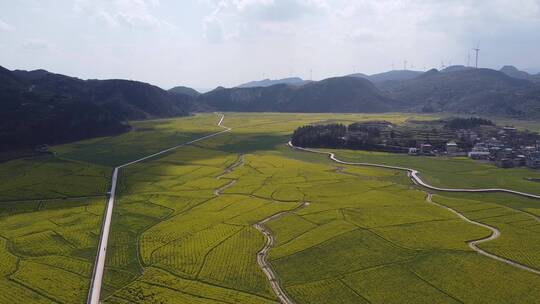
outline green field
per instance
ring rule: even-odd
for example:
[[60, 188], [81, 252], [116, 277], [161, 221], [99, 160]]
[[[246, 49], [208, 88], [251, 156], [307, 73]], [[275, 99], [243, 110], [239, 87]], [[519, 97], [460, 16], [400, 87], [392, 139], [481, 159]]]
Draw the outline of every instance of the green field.
[[338, 150], [336, 156], [340, 159], [345, 161], [374, 163], [412, 168], [420, 171], [420, 175], [427, 183], [438, 187], [455, 188], [503, 188], [536, 194], [540, 194], [540, 183], [528, 180], [525, 178], [540, 178], [540, 171], [524, 168], [516, 168], [504, 169], [498, 168], [491, 164], [486, 164], [463, 157], [441, 157], [411, 156], [403, 154], [395, 154], [380, 152], [375, 152], [344, 150]]
[[[252, 225], [279, 212], [287, 214], [265, 224], [274, 236], [277, 244], [270, 251], [269, 260], [287, 294], [297, 303], [534, 303], [540, 296], [540, 276], [478, 254], [467, 246], [467, 241], [489, 237], [490, 230], [466, 222], [447, 210], [426, 202], [426, 193], [412, 184], [403, 171], [338, 165], [322, 155], [292, 150], [285, 145], [292, 131], [298, 126], [310, 123], [345, 122], [379, 119], [402, 123], [409, 119], [433, 119], [427, 116], [400, 114], [371, 115], [335, 114], [246, 114], [226, 113], [224, 124], [234, 129], [230, 132], [121, 169], [110, 237], [102, 299], [106, 303], [275, 303], [277, 299], [255, 259], [266, 238]], [[104, 195], [108, 186], [111, 167], [218, 130], [216, 114], [205, 114], [182, 119], [135, 122], [135, 131], [115, 137], [91, 140], [55, 147], [56, 157], [16, 160], [0, 165], [6, 200], [32, 199], [25, 202], [8, 202], [0, 204], [0, 260], [2, 273], [0, 303], [23, 299], [25, 303], [80, 303], [85, 301], [105, 200]], [[437, 193], [432, 200], [461, 212], [469, 218], [499, 228], [501, 238], [479, 245], [482, 249], [536, 269], [540, 269], [540, 201], [501, 194], [455, 194]], [[512, 172], [459, 159], [451, 160], [395, 159], [386, 154], [366, 155], [362, 152], [338, 151], [341, 157], [364, 161], [395, 162], [420, 169], [428, 182], [449, 187], [490, 185], [539, 192], [519, 179], [532, 172]], [[18, 167], [27, 169], [14, 180], [8, 177]], [[67, 199], [41, 200], [60, 192]], [[310, 206], [297, 209], [306, 200]], [[34, 187], [35, 180], [44, 181]]]
[[0, 206], [0, 291], [0, 303], [76, 303], [84, 300], [88, 291], [98, 241], [104, 204], [104, 199], [92, 199], [36, 201], [22, 203], [17, 210], [5, 203]]

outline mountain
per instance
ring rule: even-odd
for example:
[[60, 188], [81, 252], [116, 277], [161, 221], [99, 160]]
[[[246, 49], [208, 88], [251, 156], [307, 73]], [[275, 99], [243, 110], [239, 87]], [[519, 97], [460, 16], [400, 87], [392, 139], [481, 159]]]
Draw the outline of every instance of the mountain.
[[196, 97], [200, 95], [201, 93], [196, 90], [195, 89], [183, 86], [177, 86], [168, 90], [168, 92], [176, 94], [180, 94], [187, 95], [194, 97]]
[[406, 80], [413, 79], [421, 75], [423, 72], [407, 70], [394, 70], [390, 71], [376, 74], [370, 75], [359, 73], [349, 75], [347, 76], [354, 77], [363, 78], [367, 79], [376, 84], [385, 82], [390, 81], [401, 81]]
[[500, 72], [501, 72], [511, 77], [521, 79], [529, 79], [533, 76], [528, 73], [524, 71], [522, 71], [518, 69], [514, 66], [508, 65], [501, 67]]
[[118, 134], [129, 129], [127, 120], [188, 115], [187, 109], [194, 99], [187, 95], [171, 94], [155, 86], [140, 82], [123, 80], [83, 80], [42, 70], [28, 71], [10, 71], [0, 67], [0, 103], [2, 107], [0, 114], [0, 151], [32, 148], [36, 145], [45, 144], [56, 144], [94, 137]]
[[461, 71], [473, 69], [472, 67], [468, 67], [463, 65], [452, 65], [447, 67], [440, 71], [444, 73], [453, 72]]
[[291, 77], [289, 78], [280, 79], [274, 80], [266, 79], [258, 81], [253, 81], [237, 86], [239, 88], [246, 88], [263, 87], [267, 87], [279, 84], [283, 84], [295, 86], [300, 86], [310, 82], [297, 77]]
[[188, 114], [183, 103], [189, 101], [190, 97], [183, 95], [171, 94], [155, 86], [141, 82], [126, 80], [84, 80], [59, 74], [51, 73], [43, 70], [29, 71], [16, 70], [12, 73], [24, 82], [34, 94], [44, 97], [75, 102], [85, 102], [95, 104], [110, 110], [115, 115], [122, 119], [128, 120], [158, 117], [168, 117]]
[[530, 81], [511, 77], [501, 72], [489, 69], [463, 69], [458, 71], [442, 72], [432, 70], [425, 73], [419, 77], [399, 82], [386, 83], [380, 87], [384, 94], [391, 98], [401, 101], [410, 111], [442, 111], [473, 114], [510, 116], [519, 117], [540, 117], [540, 94], [538, 94], [538, 86]]
[[266, 87], [217, 89], [199, 96], [196, 102], [205, 104], [216, 110], [227, 111], [260, 112], [376, 112], [396, 111], [399, 107], [399, 103], [389, 98], [384, 97], [374, 85], [366, 79], [351, 77], [337, 77], [309, 83], [299, 87], [282, 84]]

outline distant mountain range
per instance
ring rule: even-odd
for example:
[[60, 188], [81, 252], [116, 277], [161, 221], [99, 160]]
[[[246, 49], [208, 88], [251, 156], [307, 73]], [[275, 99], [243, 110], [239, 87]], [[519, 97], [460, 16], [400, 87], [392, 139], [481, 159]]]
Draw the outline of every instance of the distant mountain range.
[[129, 129], [128, 120], [187, 115], [193, 111], [286, 112], [362, 112], [369, 113], [399, 111], [424, 112], [451, 112], [472, 115], [495, 115], [522, 118], [540, 118], [540, 75], [532, 75], [510, 66], [505, 66], [499, 71], [488, 69], [476, 69], [463, 66], [452, 66], [440, 71], [434, 69], [427, 72], [409, 71], [393, 71], [372, 75], [356, 74], [317, 81], [306, 81], [299, 78], [292, 78], [251, 82], [235, 88], [220, 87], [202, 94], [193, 89], [185, 87], [176, 87], [166, 91], [146, 83], [123, 80], [85, 80], [52, 73], [43, 70], [29, 71], [10, 71], [0, 67], [0, 101], [2, 108], [0, 115], [0, 150], [32, 147], [39, 144], [54, 144], [98, 136], [117, 134]]
[[378, 85], [384, 95], [402, 102], [406, 108], [412, 111], [437, 112], [443, 111], [482, 115], [495, 115], [519, 117], [540, 117], [540, 96], [537, 92], [540, 87], [531, 81], [511, 77], [501, 72], [489, 69], [460, 69], [448, 72], [440, 72], [434, 69], [427, 72], [416, 78], [397, 82], [388, 82]]
[[407, 70], [394, 70], [386, 72], [370, 75], [359, 73], [347, 75], [347, 76], [352, 77], [364, 78], [376, 84], [388, 81], [401, 81], [415, 78], [421, 75], [423, 72]]
[[268, 111], [289, 112], [382, 112], [391, 111], [399, 106], [398, 102], [383, 96], [380, 92], [372, 83], [365, 79], [350, 77], [338, 77], [315, 82], [311, 82], [298, 87], [285, 84], [279, 84], [268, 87], [238, 88], [225, 89], [219, 88], [210, 92], [203, 94], [197, 99], [197, 103], [205, 104], [214, 109], [224, 111], [264, 112]]
[[500, 71], [501, 72], [511, 77], [520, 79], [524, 79], [529, 80], [535, 82], [540, 82], [540, 73], [534, 75], [524, 71], [522, 71], [513, 66], [508, 65], [501, 68]]
[[[448, 67], [440, 71], [434, 69], [427, 72], [411, 71], [407, 70], [386, 72], [372, 75], [356, 74], [313, 82], [297, 86], [285, 84], [242, 88], [220, 88], [199, 96], [196, 102], [214, 110], [231, 111], [329, 112], [375, 112], [398, 111], [433, 112], [453, 112], [471, 115], [495, 115], [522, 118], [540, 118], [540, 84], [535, 83], [537, 75], [529, 75], [525, 78], [523, 72], [511, 67], [505, 67], [499, 71], [488, 69], [478, 69], [457, 65]], [[519, 71], [511, 75], [512, 71]]]
[[99, 136], [118, 134], [129, 129], [128, 120], [187, 115], [192, 101], [191, 95], [171, 94], [155, 86], [140, 82], [123, 80], [84, 80], [48, 72], [44, 70], [26, 71], [17, 70], [13, 71], [0, 67], [0, 102], [2, 109], [0, 113], [0, 151], [31, 148], [40, 144], [55, 144]]
[[237, 86], [237, 88], [246, 88], [263, 87], [267, 87], [279, 84], [284, 84], [294, 86], [300, 86], [308, 83], [311, 81], [300, 79], [302, 78], [294, 77], [289, 77], [291, 78], [278, 79], [276, 80], [266, 79], [258, 81], [253, 81]]

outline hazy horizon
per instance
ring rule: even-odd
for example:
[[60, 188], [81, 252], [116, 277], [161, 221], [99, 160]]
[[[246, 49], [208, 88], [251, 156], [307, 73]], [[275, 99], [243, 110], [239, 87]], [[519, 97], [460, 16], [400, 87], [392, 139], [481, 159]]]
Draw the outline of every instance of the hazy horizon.
[[518, 5], [513, 1], [463, 1], [402, 0], [364, 1], [342, 0], [199, 0], [188, 3], [160, 0], [79, 0], [73, 1], [63, 0], [51, 2], [30, 0], [0, 3], [0, 65], [10, 69], [43, 69], [85, 79], [99, 79], [118, 78], [144, 81], [166, 88], [179, 85], [207, 89], [222, 85], [229, 87], [253, 80], [299, 77], [309, 80], [311, 69], [315, 80], [357, 72], [369, 74], [402, 69], [406, 59], [410, 70], [440, 68], [442, 61], [446, 65], [466, 65], [470, 53], [470, 63], [474, 63], [473, 47], [480, 43], [480, 67], [499, 69], [502, 65], [512, 65], [530, 72], [540, 72], [540, 40], [537, 32], [540, 27], [540, 0], [524, 0]]

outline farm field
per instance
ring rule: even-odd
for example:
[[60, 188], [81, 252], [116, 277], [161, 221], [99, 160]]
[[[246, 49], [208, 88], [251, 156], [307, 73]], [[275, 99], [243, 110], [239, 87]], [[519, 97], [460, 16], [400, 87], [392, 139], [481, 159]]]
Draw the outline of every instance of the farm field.
[[76, 303], [84, 301], [89, 286], [99, 235], [104, 204], [104, 198], [91, 198], [93, 199], [36, 201], [21, 203], [20, 208], [16, 209], [3, 203], [0, 208], [0, 303]]
[[[276, 237], [276, 247], [271, 249], [269, 259], [287, 293], [297, 303], [363, 303], [444, 302], [502, 303], [519, 299], [529, 302], [538, 295], [536, 291], [540, 284], [538, 276], [477, 254], [467, 246], [466, 241], [489, 236], [489, 230], [464, 222], [451, 213], [425, 201], [425, 193], [415, 188], [402, 172], [356, 167], [338, 168], [323, 156], [289, 150], [284, 144], [291, 129], [296, 125], [304, 123], [301, 116], [291, 122], [286, 115], [277, 114], [271, 119], [264, 115], [245, 116], [241, 114], [228, 114], [224, 124], [233, 128], [232, 132], [176, 151], [162, 158], [125, 168], [122, 172], [122, 183], [117, 220], [113, 220], [113, 249], [119, 254], [111, 254], [108, 263], [107, 282], [114, 282], [117, 286], [107, 285], [104, 301], [111, 303], [162, 301], [166, 303], [179, 299], [201, 303], [231, 302], [238, 303], [260, 303], [275, 301], [275, 297], [256, 261], [256, 252], [264, 245], [264, 238], [251, 226], [270, 215], [295, 208], [307, 200], [311, 205], [266, 223]], [[518, 243], [509, 242], [504, 245], [511, 251]], [[508, 251], [500, 250], [497, 254], [508, 255]], [[464, 288], [471, 285], [478, 286], [474, 289]], [[134, 227], [133, 222], [145, 223]], [[232, 302], [231, 294], [238, 295]], [[529, 257], [532, 250], [523, 254]], [[455, 267], [445, 267], [449, 262]]]
[[221, 130], [216, 124], [214, 114], [203, 114], [177, 119], [162, 119], [130, 122], [133, 128], [131, 132], [125, 133], [117, 136], [92, 139], [53, 147], [53, 151], [61, 158], [85, 162], [112, 167], [146, 156], [181, 143], [186, 142], [209, 133]]
[[[233, 131], [121, 169], [109, 242], [102, 296], [104, 303], [274, 303], [278, 300], [257, 261], [257, 255], [266, 242], [265, 236], [253, 225], [277, 213], [286, 212], [265, 224], [276, 240], [267, 258], [287, 295], [296, 303], [532, 303], [540, 297], [540, 276], [478, 254], [467, 245], [467, 241], [489, 237], [490, 230], [466, 222], [447, 210], [426, 201], [426, 193], [412, 184], [405, 173], [392, 170], [339, 165], [322, 155], [292, 150], [285, 145], [295, 127], [309, 123], [340, 122], [379, 119], [402, 123], [413, 116], [406, 114], [366, 115], [362, 114], [248, 114], [226, 113], [224, 124]], [[2, 275], [0, 303], [12, 303], [14, 294], [21, 293], [27, 303], [78, 303], [86, 300], [106, 196], [76, 199], [36, 200], [0, 204], [0, 240], [4, 248], [0, 255]], [[55, 147], [57, 167], [47, 164], [42, 171], [29, 169], [4, 189], [11, 191], [10, 200], [22, 199], [29, 192], [35, 198], [58, 189], [78, 189], [69, 196], [104, 195], [108, 188], [111, 167], [218, 130], [216, 114], [205, 114], [181, 119], [136, 122], [136, 131], [115, 137], [86, 141]], [[499, 228], [500, 238], [479, 245], [482, 249], [536, 269], [540, 268], [539, 231], [540, 202], [502, 194], [459, 194], [435, 193], [434, 202], [456, 209], [471, 219]], [[440, 178], [442, 184], [463, 168], [463, 162], [450, 162]], [[0, 164], [3, 180], [7, 179], [14, 162], [31, 162], [39, 160], [27, 159]], [[41, 188], [15, 186], [49, 174]], [[482, 181], [487, 184], [499, 171], [490, 171]], [[433, 119], [429, 116], [415, 115], [414, 119]], [[499, 181], [508, 187], [514, 179]]]
[[536, 194], [540, 194], [540, 187], [538, 182], [528, 180], [525, 178], [540, 178], [540, 171], [524, 168], [518, 168], [502, 169], [490, 164], [486, 164], [463, 157], [441, 157], [411, 156], [403, 154], [395, 154], [380, 152], [357, 151], [347, 150], [340, 150], [338, 151], [333, 151], [340, 160], [355, 162], [365, 162], [412, 168], [420, 171], [420, 176], [429, 184], [440, 187], [453, 188], [503, 188]]
[[111, 172], [110, 168], [86, 163], [60, 159], [56, 157], [48, 156], [41, 156], [43, 157], [19, 159], [0, 164], [0, 202], [27, 200], [68, 198], [94, 196], [104, 196], [109, 186]]

